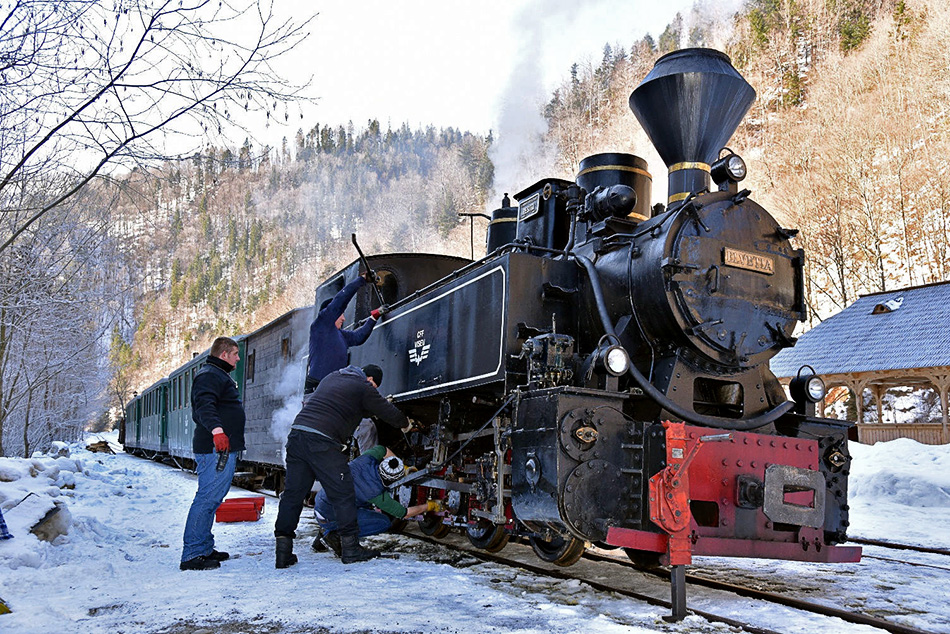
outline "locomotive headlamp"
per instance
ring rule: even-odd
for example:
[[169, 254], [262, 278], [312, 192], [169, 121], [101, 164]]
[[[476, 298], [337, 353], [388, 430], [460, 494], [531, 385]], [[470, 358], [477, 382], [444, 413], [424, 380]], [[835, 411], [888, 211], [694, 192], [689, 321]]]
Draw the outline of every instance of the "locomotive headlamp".
[[[826, 390], [825, 385], [821, 378], [814, 373], [814, 369], [809, 366], [803, 366], [799, 371], [797, 375], [789, 384], [789, 390], [794, 401], [800, 404], [810, 403], [812, 404], [820, 402], [826, 396]], [[803, 374], [806, 368], [811, 371]]]
[[823, 382], [818, 376], [813, 376], [807, 380], [805, 389], [808, 399], [815, 403], [819, 401], [825, 396], [825, 387]]
[[718, 185], [728, 181], [736, 183], [744, 179], [747, 174], [747, 169], [743, 159], [739, 156], [727, 148], [723, 148], [729, 151], [729, 153], [712, 164], [710, 170], [710, 176]]
[[630, 359], [628, 354], [624, 348], [618, 345], [614, 345], [606, 349], [603, 353], [601, 357], [603, 365], [608, 372], [614, 376], [621, 376], [629, 370], [630, 364]]

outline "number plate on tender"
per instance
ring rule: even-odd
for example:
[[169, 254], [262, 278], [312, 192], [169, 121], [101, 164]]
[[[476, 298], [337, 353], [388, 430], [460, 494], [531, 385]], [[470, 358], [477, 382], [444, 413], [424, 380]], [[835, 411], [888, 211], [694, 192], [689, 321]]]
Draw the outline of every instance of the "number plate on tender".
[[775, 273], [775, 264], [773, 258], [766, 256], [747, 252], [727, 247], [724, 247], [723, 256], [723, 262], [726, 265], [771, 275]]

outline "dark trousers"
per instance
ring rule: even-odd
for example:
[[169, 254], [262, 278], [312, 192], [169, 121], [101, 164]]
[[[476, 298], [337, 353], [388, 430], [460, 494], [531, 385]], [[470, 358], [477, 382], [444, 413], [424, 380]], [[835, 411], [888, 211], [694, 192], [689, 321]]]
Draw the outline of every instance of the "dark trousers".
[[357, 508], [353, 480], [347, 461], [348, 455], [342, 451], [340, 444], [317, 434], [291, 429], [286, 446], [286, 476], [285, 489], [280, 498], [275, 529], [275, 536], [296, 537], [295, 532], [305, 500], [309, 494], [315, 481], [319, 481], [333, 506], [341, 535], [358, 535]]

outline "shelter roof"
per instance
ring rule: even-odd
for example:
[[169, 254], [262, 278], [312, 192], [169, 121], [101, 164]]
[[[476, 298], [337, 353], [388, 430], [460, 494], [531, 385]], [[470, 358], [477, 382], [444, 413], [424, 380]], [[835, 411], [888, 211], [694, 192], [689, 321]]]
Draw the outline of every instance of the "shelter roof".
[[892, 291], [864, 295], [848, 307], [802, 335], [795, 346], [782, 351], [769, 363], [773, 372], [779, 378], [795, 376], [802, 365], [811, 365], [817, 374], [826, 375], [950, 366], [950, 281]]

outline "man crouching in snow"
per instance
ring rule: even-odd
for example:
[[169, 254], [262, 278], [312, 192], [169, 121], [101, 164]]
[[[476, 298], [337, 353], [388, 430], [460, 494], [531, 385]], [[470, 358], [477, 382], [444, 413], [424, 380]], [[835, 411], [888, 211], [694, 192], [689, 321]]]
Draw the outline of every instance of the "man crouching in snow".
[[[406, 472], [403, 461], [387, 448], [377, 444], [348, 464], [354, 482], [357, 505], [357, 512], [360, 537], [375, 535], [389, 530], [392, 524], [392, 518], [400, 519], [443, 510], [441, 501], [431, 500], [424, 504], [406, 507], [392, 497], [389, 488], [404, 476]], [[321, 490], [316, 496], [314, 503], [315, 514], [321, 530], [313, 542], [313, 550], [323, 552], [329, 547], [337, 556], [341, 556], [341, 541], [338, 533], [335, 512], [325, 492]]]
[[375, 365], [368, 365], [363, 368], [351, 365], [327, 375], [308, 399], [292, 425], [286, 447], [286, 487], [281, 496], [275, 527], [277, 568], [286, 568], [298, 562], [292, 551], [295, 532], [304, 503], [316, 479], [320, 481], [335, 512], [341, 544], [341, 560], [346, 564], [369, 560], [379, 555], [378, 551], [363, 548], [359, 543], [356, 499], [353, 478], [347, 463], [348, 442], [363, 417], [375, 416], [393, 427], [409, 430], [408, 418], [376, 390], [382, 381], [382, 369]]
[[[240, 360], [238, 344], [228, 337], [218, 337], [212, 344], [208, 359], [194, 377], [191, 394], [192, 415], [196, 425], [193, 438], [193, 448], [198, 478], [198, 489], [188, 514], [184, 532], [184, 543], [180, 566], [180, 570], [206, 570], [220, 567], [220, 562], [229, 558], [229, 553], [214, 550], [214, 538], [211, 531], [215, 512], [229, 491], [239, 452], [244, 450], [245, 413], [236, 384], [229, 374]], [[221, 464], [218, 470], [219, 457]]]

